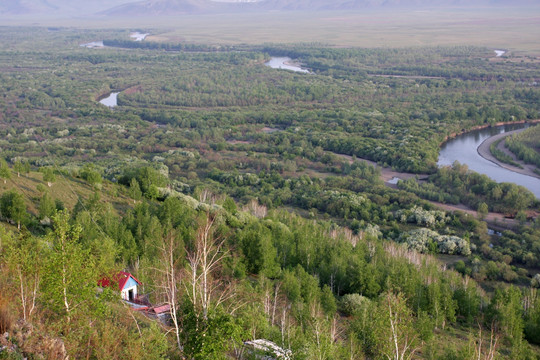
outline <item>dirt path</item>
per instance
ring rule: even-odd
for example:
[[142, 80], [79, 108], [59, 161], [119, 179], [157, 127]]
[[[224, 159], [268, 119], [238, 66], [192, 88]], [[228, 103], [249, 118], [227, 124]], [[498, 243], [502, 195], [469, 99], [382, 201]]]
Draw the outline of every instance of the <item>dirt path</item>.
[[[428, 176], [427, 174], [416, 174], [400, 172], [395, 171], [390, 168], [382, 167], [370, 160], [360, 158], [356, 158], [357, 161], [365, 162], [381, 170], [381, 177], [387, 187], [398, 188], [391, 180], [397, 178], [404, 180], [418, 176], [420, 178], [424, 178]], [[520, 224], [514, 219], [508, 219], [501, 213], [490, 212], [483, 218], [489, 225], [491, 227], [497, 230], [502, 230], [510, 228], [515, 228]], [[424, 200], [446, 211], [460, 211], [476, 218], [478, 218], [478, 212], [462, 204], [456, 205], [446, 204], [428, 200]], [[354, 161], [352, 156], [340, 154], [334, 154], [347, 160], [351, 163]], [[488, 153], [489, 151], [489, 144], [488, 146]]]
[[[387, 186], [391, 180], [395, 178], [398, 178], [402, 180], [406, 180], [410, 178], [413, 178], [417, 176], [420, 178], [426, 178], [429, 174], [415, 174], [409, 173], [399, 172], [387, 167], [382, 167], [373, 161], [361, 158], [356, 158], [357, 161], [361, 161], [369, 164], [381, 170], [381, 177]], [[342, 158], [347, 160], [351, 164], [354, 162], [353, 157], [349, 155], [339, 154], [333, 153]]]
[[533, 171], [535, 167], [534, 165], [526, 164], [517, 159], [514, 154], [504, 147], [503, 141], [500, 142], [498, 148], [505, 153], [509, 155], [513, 158], [515, 162], [523, 166], [523, 168], [519, 168], [515, 166], [508, 164], [502, 162], [497, 159], [491, 154], [490, 147], [493, 143], [508, 136], [509, 136], [523, 131], [527, 129], [519, 129], [492, 136], [484, 141], [477, 149], [479, 155], [483, 157], [483, 158], [496, 164], [499, 166], [511, 171], [525, 175], [534, 177], [540, 179], [540, 176]]
[[[499, 229], [515, 228], [519, 225], [518, 220], [506, 218], [503, 214], [499, 213], [490, 212], [482, 219], [486, 222], [492, 227]], [[478, 219], [478, 212], [462, 204], [458, 205], [445, 204], [433, 201], [425, 200], [446, 211], [460, 211], [470, 215]]]

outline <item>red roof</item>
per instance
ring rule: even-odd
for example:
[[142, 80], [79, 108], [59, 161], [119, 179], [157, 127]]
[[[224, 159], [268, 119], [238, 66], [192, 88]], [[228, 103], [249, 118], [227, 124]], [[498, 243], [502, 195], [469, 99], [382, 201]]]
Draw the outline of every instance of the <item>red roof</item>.
[[[141, 282], [136, 279], [133, 275], [127, 272], [121, 271], [117, 273], [112, 277], [113, 283], [118, 283], [119, 291], [122, 291], [125, 285], [130, 277], [134, 280], [141, 286]], [[103, 277], [102, 279], [98, 281], [98, 285], [102, 287], [110, 287], [111, 285], [111, 279], [108, 277]]]
[[159, 314], [164, 313], [170, 311], [170, 305], [166, 304], [165, 305], [157, 306], [152, 309], [156, 314]]

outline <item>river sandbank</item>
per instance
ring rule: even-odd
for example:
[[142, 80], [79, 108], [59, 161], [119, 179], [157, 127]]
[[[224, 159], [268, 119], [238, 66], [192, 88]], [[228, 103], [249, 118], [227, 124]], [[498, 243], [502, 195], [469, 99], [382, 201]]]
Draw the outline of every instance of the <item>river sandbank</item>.
[[[521, 168], [508, 164], [502, 162], [493, 156], [490, 150], [490, 146], [495, 142], [508, 136], [524, 131], [526, 129], [519, 129], [495, 135], [485, 140], [477, 149], [479, 155], [485, 159], [494, 163], [501, 167], [514, 172], [533, 177], [540, 179], [540, 176], [532, 170], [536, 167], [533, 165], [526, 164], [517, 159], [516, 159], [514, 155], [505, 151], [508, 154], [513, 157], [516, 162], [520, 164], [524, 168]], [[501, 141], [500, 146], [504, 146]]]

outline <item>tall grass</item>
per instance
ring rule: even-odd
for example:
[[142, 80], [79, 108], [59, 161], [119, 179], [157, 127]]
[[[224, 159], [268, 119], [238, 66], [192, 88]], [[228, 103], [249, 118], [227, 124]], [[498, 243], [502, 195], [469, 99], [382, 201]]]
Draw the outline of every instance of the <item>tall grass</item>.
[[9, 304], [6, 298], [5, 298], [0, 295], [0, 334], [5, 334], [3, 333], [8, 332], [11, 330], [14, 320], [13, 316], [9, 309]]

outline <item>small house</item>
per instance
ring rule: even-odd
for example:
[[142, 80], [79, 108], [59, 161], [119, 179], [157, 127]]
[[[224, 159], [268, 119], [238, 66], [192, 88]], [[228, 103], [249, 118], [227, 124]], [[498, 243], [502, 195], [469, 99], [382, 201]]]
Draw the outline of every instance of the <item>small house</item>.
[[[138, 288], [141, 284], [133, 275], [127, 272], [121, 271], [113, 276], [112, 283], [114, 284], [118, 284], [118, 288], [121, 294], [121, 299], [133, 302], [137, 299], [139, 293]], [[98, 283], [102, 287], [111, 287], [111, 279], [104, 276]]]

